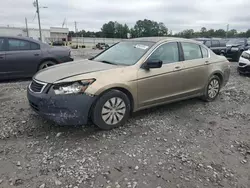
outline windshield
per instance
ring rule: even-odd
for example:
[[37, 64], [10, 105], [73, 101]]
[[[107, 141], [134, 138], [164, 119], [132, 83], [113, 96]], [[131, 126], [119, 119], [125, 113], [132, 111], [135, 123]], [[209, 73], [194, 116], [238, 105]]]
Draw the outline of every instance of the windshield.
[[93, 59], [92, 60], [101, 62], [119, 65], [132, 65], [136, 63], [155, 43], [151, 42], [128, 41], [123, 41], [116, 44], [105, 51]]
[[244, 39], [231, 39], [226, 43], [230, 45], [231, 44], [245, 44], [245, 43]]

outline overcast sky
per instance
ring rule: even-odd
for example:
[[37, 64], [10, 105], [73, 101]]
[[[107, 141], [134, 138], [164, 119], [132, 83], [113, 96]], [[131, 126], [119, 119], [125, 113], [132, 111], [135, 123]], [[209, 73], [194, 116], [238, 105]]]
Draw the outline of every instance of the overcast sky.
[[[105, 22], [111, 21], [117, 21], [121, 23], [126, 23], [130, 26], [133, 26], [138, 19], [149, 19], [164, 23], [168, 28], [174, 32], [178, 32], [185, 29], [190, 29], [199, 30], [203, 26], [209, 29], [209, 28], [220, 29], [218, 28], [226, 29], [226, 25], [229, 23], [230, 29], [234, 28], [239, 31], [243, 31], [250, 28], [250, 5], [249, 0], [136, 0], [54, 0], [39, 0], [40, 6], [47, 6], [47, 9], [40, 9], [42, 28], [48, 28], [51, 26], [61, 26], [65, 17], [67, 20], [67, 25], [71, 30], [74, 29], [74, 21], [76, 21], [79, 29], [98, 31]], [[25, 26], [25, 17], [27, 17], [29, 23], [29, 27], [37, 27], [37, 17], [35, 17], [35, 9], [33, 6], [33, 0], [1, 0], [0, 11], [0, 26]]]

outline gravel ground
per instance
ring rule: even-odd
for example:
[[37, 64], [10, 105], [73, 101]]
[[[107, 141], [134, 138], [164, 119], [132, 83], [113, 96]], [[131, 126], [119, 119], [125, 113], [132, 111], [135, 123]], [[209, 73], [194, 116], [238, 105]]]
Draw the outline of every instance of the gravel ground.
[[250, 187], [250, 100], [250, 78], [237, 75], [236, 63], [232, 63], [232, 71], [230, 80], [215, 102], [205, 103], [197, 99], [188, 100], [135, 113], [126, 125], [117, 129], [109, 131], [101, 131], [93, 126], [86, 127], [61, 127], [50, 123], [41, 118], [30, 109], [26, 97], [26, 88], [29, 81], [5, 83], [0, 84], [0, 102], [1, 107], [0, 122], [0, 187], [53, 188], [57, 187], [70, 188], [92, 187], [119, 188], [125, 187], [136, 188], [173, 188], [223, 187], [228, 188], [232, 187], [243, 188]]

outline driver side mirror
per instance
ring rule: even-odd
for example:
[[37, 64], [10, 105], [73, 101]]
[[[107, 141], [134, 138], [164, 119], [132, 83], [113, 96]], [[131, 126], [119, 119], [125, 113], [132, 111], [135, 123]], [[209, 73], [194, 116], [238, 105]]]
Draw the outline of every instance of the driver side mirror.
[[142, 66], [142, 68], [149, 70], [149, 69], [154, 68], [161, 68], [162, 67], [162, 63], [164, 63], [160, 60], [147, 60]]

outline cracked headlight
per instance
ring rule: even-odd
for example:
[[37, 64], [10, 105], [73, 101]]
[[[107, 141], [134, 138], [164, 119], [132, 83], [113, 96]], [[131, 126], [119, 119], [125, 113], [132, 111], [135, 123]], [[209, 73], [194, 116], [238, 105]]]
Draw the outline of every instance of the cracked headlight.
[[75, 94], [84, 93], [88, 86], [95, 82], [95, 79], [86, 79], [88, 80], [84, 80], [68, 83], [57, 84], [53, 86], [53, 89], [56, 95], [69, 94]]

